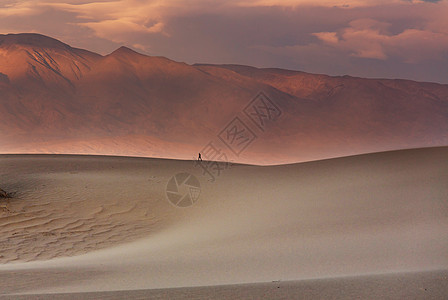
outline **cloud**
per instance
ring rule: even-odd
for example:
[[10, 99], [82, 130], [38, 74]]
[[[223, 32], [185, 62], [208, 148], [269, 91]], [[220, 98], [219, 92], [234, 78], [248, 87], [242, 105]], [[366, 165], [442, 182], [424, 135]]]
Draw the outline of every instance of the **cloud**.
[[131, 33], [135, 34], [142, 33], [163, 33], [163, 29], [164, 25], [162, 22], [156, 22], [154, 25], [151, 21], [149, 26], [144, 22], [135, 22], [134, 20], [127, 18], [118, 18], [120, 19], [97, 21], [99, 22], [89, 22], [83, 23], [80, 25], [93, 29], [97, 36], [100, 37], [105, 38], [118, 43], [126, 42], [126, 38], [127, 34]]
[[[56, 13], [71, 13], [76, 16], [75, 20], [71, 20], [71, 24], [89, 28], [95, 32], [98, 37], [112, 40], [116, 42], [124, 42], [127, 40], [122, 36], [128, 33], [163, 33], [163, 29], [164, 25], [163, 21], [162, 10], [183, 2], [181, 1], [171, 1], [168, 6], [164, 1], [154, 0], [145, 1], [133, 0], [107, 0], [99, 1], [77, 0], [67, 1], [63, 3], [55, 0], [37, 1], [10, 1], [6, 3], [0, 4], [0, 16], [5, 17], [18, 17], [38, 15], [50, 10]], [[50, 20], [42, 20], [43, 24]]]
[[39, 4], [35, 1], [7, 1], [1, 4], [0, 5], [0, 16], [2, 17], [15, 16], [27, 16], [37, 14], [39, 14], [42, 10]]
[[160, 1], [115, 0], [110, 1], [74, 3], [46, 3], [46, 5], [55, 9], [70, 12], [76, 14], [77, 18], [77, 25], [86, 27], [94, 31], [98, 37], [108, 39], [117, 43], [126, 42], [126, 34], [131, 33], [162, 33], [164, 25], [159, 9], [162, 5]]
[[222, 7], [234, 1], [225, 1], [221, 3], [211, 0], [188, 0], [190, 1], [176, 0], [167, 1], [159, 0], [149, 0], [145, 1], [137, 0], [114, 0], [92, 1], [77, 1], [73, 0], [71, 3], [49, 2], [41, 3], [42, 6], [50, 7], [57, 10], [68, 12], [76, 14], [77, 18], [76, 24], [91, 29], [99, 37], [111, 40], [118, 43], [122, 43], [126, 42], [129, 34], [133, 36], [140, 33], [153, 34], [157, 33], [162, 35], [169, 36], [170, 34], [165, 28], [166, 20], [178, 16], [194, 11], [198, 12], [210, 10], [218, 11]]
[[316, 33], [313, 33], [313, 36], [314, 35], [324, 42], [330, 44], [337, 44], [339, 41], [339, 39], [336, 32], [320, 32]]
[[384, 5], [399, 4], [403, 4], [407, 1], [407, 4], [415, 4], [427, 2], [437, 3], [443, 0], [322, 0], [318, 1], [314, 0], [242, 0], [238, 1], [238, 5], [243, 6], [255, 7], [256, 6], [273, 6], [296, 7], [304, 6], [327, 7], [352, 8], [359, 7], [370, 7]]
[[448, 74], [443, 70], [448, 69], [447, 45], [448, 25], [448, 1], [364, 0], [231, 0], [224, 1], [204, 0], [70, 0], [62, 2], [54, 0], [35, 0], [31, 1], [5, 0], [0, 3], [0, 32], [38, 32], [52, 36], [72, 45], [105, 54], [109, 53], [122, 45], [126, 45], [150, 55], [162, 55], [179, 61], [215, 63], [236, 63], [267, 67], [279, 67], [334, 74], [354, 74], [362, 76], [393, 76], [429, 80], [440, 77], [448, 82]]
[[370, 19], [360, 19], [349, 22], [350, 26], [343, 29], [339, 32], [321, 32], [312, 34], [324, 43], [340, 50], [347, 52], [352, 56], [385, 60], [392, 56], [409, 63], [414, 63], [429, 59], [440, 59], [444, 58], [444, 54], [448, 52], [448, 34], [440, 32], [435, 32], [425, 29], [406, 29], [397, 34], [391, 34], [388, 30], [391, 24]]
[[148, 46], [147, 46], [140, 44], [136, 43], [131, 46], [134, 47], [136, 49], [140, 50], [144, 52], [147, 52], [148, 51], [150, 47]]

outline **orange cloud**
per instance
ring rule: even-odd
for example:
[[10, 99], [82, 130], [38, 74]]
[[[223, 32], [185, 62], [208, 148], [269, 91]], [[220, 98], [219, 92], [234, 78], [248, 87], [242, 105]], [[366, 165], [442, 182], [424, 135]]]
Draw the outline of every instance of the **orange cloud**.
[[313, 33], [313, 35], [317, 37], [324, 42], [330, 44], [337, 44], [339, 41], [339, 39], [336, 32], [321, 32], [317, 33]]
[[[190, 12], [198, 12], [211, 11], [219, 13], [228, 9], [241, 7], [274, 6], [292, 7], [303, 6], [353, 8], [371, 6], [383, 6], [395, 4], [407, 6], [425, 2], [424, 0], [411, 0], [407, 1], [399, 0], [305, 0], [229, 0], [225, 1], [207, 0], [172, 0], [168, 1], [158, 0], [70, 0], [62, 2], [55, 0], [20, 1], [16, 0], [0, 7], [0, 16], [18, 16], [38, 14], [48, 7], [61, 11], [75, 13], [78, 21], [74, 24], [89, 28], [99, 37], [120, 43], [126, 42], [126, 33], [142, 33], [170, 35], [166, 28], [167, 18], [174, 17]], [[359, 39], [356, 35], [367, 34], [371, 40], [384, 38], [377, 35], [367, 27], [364, 31], [353, 31], [347, 30], [346, 37], [360, 42], [367, 43], [366, 39]], [[384, 57], [377, 43], [369, 43], [377, 50], [359, 49], [353, 53], [362, 57]], [[319, 32], [313, 34], [325, 43], [341, 43], [333, 32]], [[433, 26], [438, 28], [443, 27], [448, 30], [447, 22], [445, 17], [440, 17], [438, 23], [434, 21]]]
[[363, 7], [383, 5], [400, 4], [408, 4], [423, 3], [426, 1], [420, 0], [411, 0], [407, 1], [407, 3], [402, 0], [318, 0], [320, 1], [312, 0], [242, 0], [238, 1], [238, 5], [243, 6], [285, 6], [290, 7], [307, 6], [330, 7], [352, 8], [357, 7]]
[[30, 15], [37, 14], [41, 12], [41, 8], [39, 3], [35, 1], [16, 1], [14, 2], [8, 3], [3, 5], [2, 7], [0, 4], [0, 16], [4, 17], [13, 16], [25, 16]]
[[340, 32], [321, 32], [312, 34], [324, 43], [337, 49], [350, 52], [350, 55], [357, 57], [379, 59], [384, 60], [392, 56], [397, 56], [406, 62], [413, 63], [430, 58], [442, 58], [444, 53], [448, 51], [448, 32], [434, 32], [428, 29], [407, 29], [397, 34], [390, 34], [388, 31], [389, 24], [370, 19], [361, 19], [350, 22], [350, 27], [345, 28]]
[[163, 33], [164, 23], [160, 9], [164, 7], [163, 1], [111, 0], [112, 1], [77, 3], [47, 3], [45, 4], [57, 9], [72, 12], [77, 14], [79, 21], [78, 25], [92, 29], [98, 37], [104, 38], [119, 43], [126, 42], [126, 34], [133, 33]]

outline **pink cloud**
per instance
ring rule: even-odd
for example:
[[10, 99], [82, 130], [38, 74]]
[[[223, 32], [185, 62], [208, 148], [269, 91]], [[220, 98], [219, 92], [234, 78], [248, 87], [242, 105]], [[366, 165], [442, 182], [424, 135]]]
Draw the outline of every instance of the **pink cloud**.
[[393, 34], [389, 32], [389, 28], [390, 24], [370, 19], [360, 19], [349, 22], [349, 26], [337, 32], [320, 32], [312, 34], [325, 44], [340, 50], [348, 52], [354, 57], [369, 58], [384, 60], [392, 56], [400, 57], [405, 62], [413, 63], [427, 59], [442, 58], [444, 53], [448, 52], [448, 33], [435, 31], [428, 29], [406, 29], [399, 33]]
[[[238, 5], [255, 7], [256, 6], [279, 6], [292, 7], [307, 6], [330, 7], [350, 8], [359, 7], [376, 6], [381, 5], [399, 3], [403, 3], [403, 0], [322, 0], [318, 1], [314, 0], [242, 0], [238, 1]], [[410, 3], [423, 2], [421, 1], [408, 1]]]
[[59, 39], [72, 45], [105, 54], [109, 53], [121, 45], [130, 46], [147, 54], [168, 56], [173, 59], [190, 63], [200, 62], [217, 63], [237, 63], [257, 66], [278, 67], [336, 74], [356, 74], [369, 77], [376, 68], [375, 75], [392, 74], [387, 76], [408, 77], [412, 70], [422, 70], [418, 78], [446, 82], [448, 19], [448, 2], [444, 0], [433, 4], [425, 1], [385, 0], [230, 0], [223, 1], [209, 0], [67, 0], [62, 2], [55, 0], [5, 0], [0, 2], [0, 31], [4, 33], [13, 32], [39, 32]]

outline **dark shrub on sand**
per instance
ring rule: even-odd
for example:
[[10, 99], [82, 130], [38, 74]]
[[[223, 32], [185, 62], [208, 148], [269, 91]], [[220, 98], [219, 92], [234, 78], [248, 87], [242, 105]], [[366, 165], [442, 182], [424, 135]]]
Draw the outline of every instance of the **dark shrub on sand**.
[[9, 194], [0, 188], [0, 198], [10, 198], [10, 194]]

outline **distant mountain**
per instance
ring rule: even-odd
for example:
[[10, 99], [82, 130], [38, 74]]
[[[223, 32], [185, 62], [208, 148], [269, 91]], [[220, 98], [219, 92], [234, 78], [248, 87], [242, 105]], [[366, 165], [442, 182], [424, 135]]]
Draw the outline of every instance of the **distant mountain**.
[[[234, 161], [258, 163], [283, 163], [394, 149], [448, 145], [448, 85], [417, 82], [406, 80], [366, 79], [347, 76], [338, 77], [278, 69], [264, 69], [235, 65], [190, 65], [159, 57], [145, 56], [123, 46], [105, 57], [86, 50], [74, 48], [55, 39], [37, 34], [9, 34], [0, 36], [0, 153], [77, 153], [149, 156], [191, 159], [210, 142]], [[232, 129], [244, 129], [247, 134], [232, 140]]]

